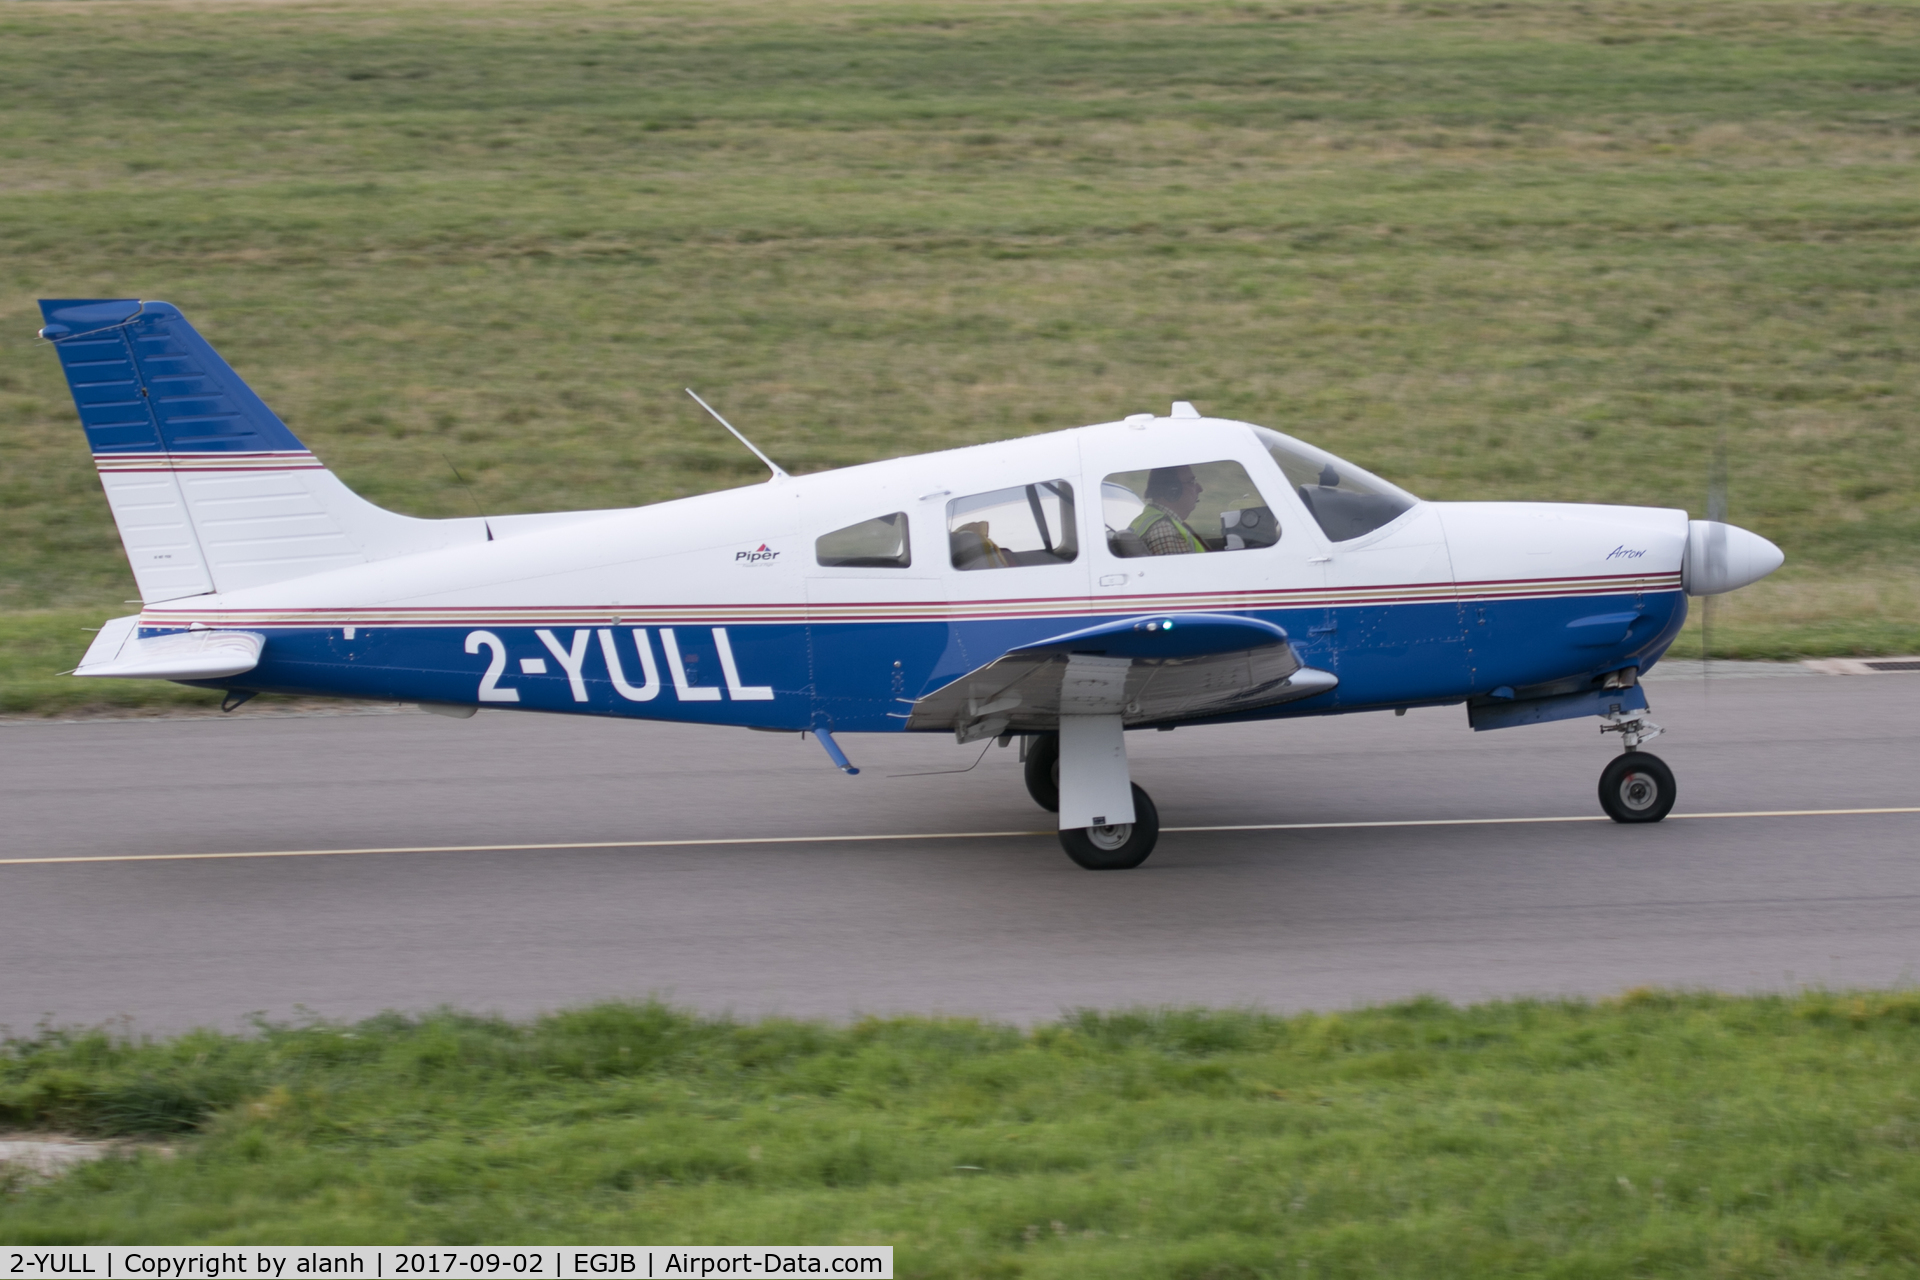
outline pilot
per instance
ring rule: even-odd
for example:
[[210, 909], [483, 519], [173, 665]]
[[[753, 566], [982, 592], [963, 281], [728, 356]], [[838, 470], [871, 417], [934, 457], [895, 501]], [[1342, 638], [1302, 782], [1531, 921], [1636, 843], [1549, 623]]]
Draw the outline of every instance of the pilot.
[[1195, 508], [1203, 490], [1191, 467], [1183, 465], [1153, 469], [1149, 474], [1145, 494], [1146, 506], [1130, 527], [1141, 537], [1151, 555], [1202, 553], [1210, 550], [1185, 521]]

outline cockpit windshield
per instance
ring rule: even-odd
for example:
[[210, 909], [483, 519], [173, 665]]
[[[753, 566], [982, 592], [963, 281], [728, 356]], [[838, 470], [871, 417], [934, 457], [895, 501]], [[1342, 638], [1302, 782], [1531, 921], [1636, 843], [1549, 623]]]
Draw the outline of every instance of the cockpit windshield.
[[1265, 428], [1255, 427], [1255, 432], [1330, 541], [1343, 542], [1368, 534], [1391, 522], [1416, 504], [1419, 499], [1358, 467], [1310, 445]]

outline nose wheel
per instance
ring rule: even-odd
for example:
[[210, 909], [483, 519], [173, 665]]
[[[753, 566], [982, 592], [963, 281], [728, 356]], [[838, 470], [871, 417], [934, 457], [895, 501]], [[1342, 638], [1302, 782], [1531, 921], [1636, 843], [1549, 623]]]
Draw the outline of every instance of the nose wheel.
[[1662, 821], [1672, 809], [1677, 794], [1673, 771], [1658, 757], [1647, 752], [1630, 751], [1613, 759], [1602, 772], [1598, 789], [1600, 804], [1609, 817], [1619, 823], [1649, 823]]

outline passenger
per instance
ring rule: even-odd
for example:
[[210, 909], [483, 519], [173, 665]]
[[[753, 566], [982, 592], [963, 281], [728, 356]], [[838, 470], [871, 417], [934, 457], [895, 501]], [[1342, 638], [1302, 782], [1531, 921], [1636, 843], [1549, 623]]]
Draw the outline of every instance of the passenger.
[[1141, 537], [1151, 555], [1202, 553], [1210, 549], [1184, 521], [1194, 510], [1203, 491], [1190, 466], [1155, 468], [1149, 473], [1145, 496], [1146, 506], [1130, 527]]
[[[1011, 562], [1005, 550], [994, 542], [990, 534], [990, 521], [976, 521], [956, 526], [952, 532], [956, 566], [969, 569], [1011, 567]], [[961, 535], [971, 535], [979, 540], [977, 548], [969, 547]]]

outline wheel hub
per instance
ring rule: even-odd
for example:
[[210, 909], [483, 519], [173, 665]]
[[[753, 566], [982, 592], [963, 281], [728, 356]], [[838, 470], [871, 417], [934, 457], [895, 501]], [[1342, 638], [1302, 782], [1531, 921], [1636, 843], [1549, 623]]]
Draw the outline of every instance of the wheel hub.
[[1099, 849], [1107, 852], [1116, 851], [1123, 847], [1131, 837], [1134, 824], [1112, 824], [1087, 828], [1086, 832], [1089, 842]]
[[1628, 774], [1622, 779], [1619, 792], [1622, 804], [1633, 811], [1646, 811], [1660, 798], [1657, 781], [1648, 774], [1635, 772]]

